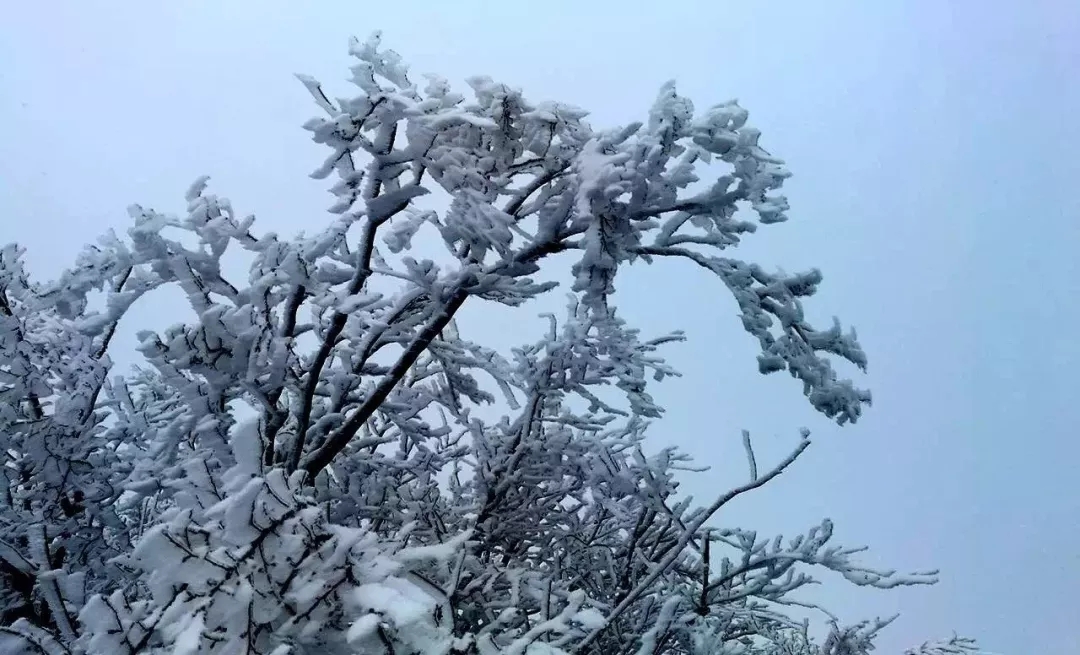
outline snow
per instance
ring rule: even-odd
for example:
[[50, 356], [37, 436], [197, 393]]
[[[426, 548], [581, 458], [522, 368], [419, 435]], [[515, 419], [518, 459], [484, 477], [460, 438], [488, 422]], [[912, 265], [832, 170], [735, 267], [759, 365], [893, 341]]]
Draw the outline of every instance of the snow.
[[202, 633], [204, 626], [204, 621], [201, 613], [197, 613], [187, 618], [183, 623], [173, 639], [172, 655], [196, 655], [201, 651], [202, 641]]

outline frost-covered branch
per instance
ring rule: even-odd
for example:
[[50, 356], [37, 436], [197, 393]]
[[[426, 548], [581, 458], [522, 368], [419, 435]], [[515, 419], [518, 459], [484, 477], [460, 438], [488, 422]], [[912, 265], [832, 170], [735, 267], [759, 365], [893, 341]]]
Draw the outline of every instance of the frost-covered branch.
[[[760, 348], [759, 372], [790, 371], [816, 410], [842, 424], [858, 420], [871, 395], [835, 373], [831, 359], [867, 366], [853, 331], [814, 328], [802, 306], [822, 281], [818, 271], [790, 276], [726, 256], [759, 227], [786, 221], [783, 163], [760, 147], [746, 112], [733, 101], [700, 111], [666, 84], [642, 121], [606, 130], [593, 129], [584, 110], [562, 103], [529, 101], [519, 89], [482, 77], [469, 78], [467, 95], [433, 75], [421, 89], [377, 36], [350, 46], [357, 95], [331, 99], [317, 80], [299, 76], [321, 112], [304, 126], [329, 152], [313, 177], [334, 179], [330, 222], [296, 237], [261, 233], [201, 178], [189, 187], [179, 216], [132, 205], [128, 230], [101, 238], [51, 283], [32, 282], [16, 246], [0, 248], [0, 647], [57, 655], [376, 652], [472, 655], [675, 655], [707, 653], [826, 655], [865, 653], [887, 620], [833, 626], [820, 643], [786, 611], [818, 605], [795, 596], [814, 582], [814, 571], [831, 571], [853, 584], [881, 588], [934, 582], [934, 573], [901, 575], [858, 563], [860, 549], [834, 545], [828, 520], [789, 540], [722, 525], [720, 508], [767, 485], [796, 461], [810, 442], [805, 438], [775, 467], [761, 472], [747, 432], [743, 437], [750, 479], [701, 508], [679, 494], [681, 476], [701, 470], [674, 447], [651, 453], [645, 434], [664, 425], [650, 386], [678, 373], [658, 353], [683, 333], [645, 337], [619, 313], [616, 289], [627, 263], [686, 259], [720, 279]], [[533, 341], [504, 354], [466, 339], [455, 319], [462, 307], [494, 302], [516, 309], [553, 290], [570, 273], [567, 308]], [[137, 332], [139, 366], [117, 375], [108, 355], [119, 325], [137, 299], [168, 286], [182, 291], [187, 304], [165, 330]], [[956, 639], [912, 653], [968, 652], [971, 642]], [[225, 273], [246, 265], [247, 280]]]

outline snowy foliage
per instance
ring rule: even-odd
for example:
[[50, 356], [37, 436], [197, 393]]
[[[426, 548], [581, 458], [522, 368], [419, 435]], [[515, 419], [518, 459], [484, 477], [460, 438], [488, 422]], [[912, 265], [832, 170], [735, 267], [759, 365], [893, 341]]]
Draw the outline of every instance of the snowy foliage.
[[[744, 110], [732, 101], [700, 113], [668, 83], [642, 123], [597, 132], [572, 105], [527, 101], [519, 90], [477, 76], [466, 98], [437, 76], [416, 87], [397, 54], [381, 48], [377, 37], [351, 46], [358, 96], [331, 100], [312, 78], [300, 78], [324, 114], [304, 126], [330, 153], [313, 175], [333, 178], [333, 219], [323, 231], [290, 239], [258, 232], [200, 179], [189, 189], [181, 217], [133, 206], [127, 236], [107, 235], [51, 284], [30, 282], [16, 246], [0, 249], [0, 652], [109, 654], [475, 653], [479, 655], [643, 654], [865, 654], [887, 620], [832, 626], [819, 638], [784, 610], [813, 605], [792, 595], [829, 570], [856, 585], [884, 588], [933, 582], [934, 574], [899, 575], [859, 564], [856, 549], [834, 544], [828, 519], [789, 540], [711, 523], [718, 509], [779, 476], [810, 444], [805, 431], [788, 457], [759, 471], [748, 436], [749, 479], [702, 508], [676, 494], [688, 458], [670, 448], [650, 455], [643, 435], [662, 411], [647, 391], [648, 381], [676, 374], [656, 353], [681, 333], [645, 339], [617, 314], [612, 295], [620, 268], [633, 261], [683, 260], [712, 272], [734, 297], [746, 330], [760, 346], [760, 372], [789, 371], [815, 409], [841, 424], [857, 421], [871, 395], [836, 375], [830, 357], [866, 367], [853, 331], [811, 326], [801, 305], [821, 281], [820, 273], [779, 274], [725, 255], [758, 227], [786, 221], [783, 163], [763, 150]], [[570, 302], [537, 341], [504, 355], [463, 338], [454, 317], [465, 303], [525, 304], [556, 286], [541, 274], [572, 258]], [[168, 284], [180, 287], [195, 314], [193, 321], [138, 335], [144, 364], [125, 376], [113, 371], [107, 351], [118, 323], [137, 298]], [[251, 260], [247, 281], [227, 281], [224, 256], [230, 249]], [[968, 652], [971, 643], [955, 640], [912, 653]], [[695, 185], [711, 162], [723, 169], [710, 184]]]

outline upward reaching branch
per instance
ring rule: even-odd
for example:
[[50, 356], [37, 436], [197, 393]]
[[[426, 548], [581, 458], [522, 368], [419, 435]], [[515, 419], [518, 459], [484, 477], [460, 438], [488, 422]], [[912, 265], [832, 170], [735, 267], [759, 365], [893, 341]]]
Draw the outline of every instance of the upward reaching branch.
[[793, 451], [764, 476], [758, 477], [745, 484], [730, 490], [718, 498], [709, 506], [692, 522], [686, 526], [677, 542], [668, 548], [662, 558], [649, 574], [644, 577], [638, 584], [608, 615], [604, 624], [595, 628], [581, 641], [575, 647], [575, 652], [583, 652], [634, 603], [662, 576], [668, 573], [677, 560], [683, 555], [683, 549], [688, 546], [708, 520], [721, 508], [742, 494], [761, 487], [779, 475], [792, 464], [810, 446], [810, 440], [804, 435], [803, 439]]
[[342, 426], [330, 434], [324, 443], [314, 452], [300, 463], [300, 468], [304, 469], [312, 481], [348, 443], [360, 428], [381, 405], [431, 342], [450, 322], [469, 294], [467, 288], [460, 288], [453, 293], [433, 319], [429, 321], [404, 351], [395, 364], [368, 396], [362, 405], [353, 412]]

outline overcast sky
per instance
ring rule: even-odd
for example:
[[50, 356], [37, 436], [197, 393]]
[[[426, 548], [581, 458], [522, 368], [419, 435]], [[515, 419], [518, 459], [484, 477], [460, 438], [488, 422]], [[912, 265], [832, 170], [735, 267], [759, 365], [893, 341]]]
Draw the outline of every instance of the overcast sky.
[[[264, 228], [288, 234], [325, 224], [326, 185], [306, 177], [324, 156], [299, 126], [318, 111], [291, 73], [311, 73], [325, 82], [331, 96], [349, 94], [347, 38], [379, 28], [417, 72], [437, 72], [456, 82], [478, 72], [521, 87], [535, 100], [557, 99], [589, 108], [596, 127], [643, 119], [660, 84], [671, 77], [701, 108], [736, 96], [749, 111], [767, 149], [789, 162], [792, 222], [760, 230], [742, 255], [789, 271], [819, 265], [827, 279], [809, 311], [827, 322], [834, 313], [857, 327], [868, 354], [875, 405], [857, 426], [838, 429], [814, 414], [791, 378], [757, 376], [754, 344], [740, 329], [734, 303], [717, 281], [679, 265], [632, 271], [620, 284], [619, 298], [626, 315], [649, 334], [685, 328], [691, 340], [668, 353], [686, 376], [657, 387], [669, 415], [653, 429], [657, 444], [677, 443], [715, 470], [689, 479], [686, 486], [702, 501], [745, 476], [738, 435], [743, 427], [758, 435], [763, 457], [782, 455], [803, 424], [815, 430], [816, 444], [794, 471], [720, 518], [746, 527], [794, 533], [829, 515], [846, 543], [871, 545], [870, 562], [905, 569], [942, 568], [940, 585], [892, 592], [853, 589], [836, 579], [811, 593], [847, 619], [903, 612], [881, 641], [883, 654], [956, 630], [1005, 655], [1080, 653], [1080, 495], [1078, 298], [1080, 141], [1080, 14], [1074, 1], [983, 2], [958, 0], [825, 2], [631, 1], [409, 2], [63, 2], [9, 3], [0, 22], [0, 240], [25, 244], [32, 271], [48, 278], [70, 263], [80, 246], [108, 228], [125, 229], [128, 203], [180, 212], [184, 189], [202, 173], [243, 213], [255, 212]], [[502, 312], [468, 317], [473, 339], [533, 338]], [[171, 317], [168, 300], [140, 304], [137, 316], [162, 328]]]

